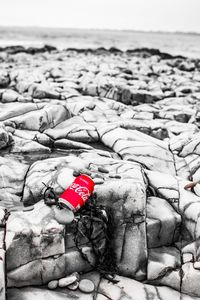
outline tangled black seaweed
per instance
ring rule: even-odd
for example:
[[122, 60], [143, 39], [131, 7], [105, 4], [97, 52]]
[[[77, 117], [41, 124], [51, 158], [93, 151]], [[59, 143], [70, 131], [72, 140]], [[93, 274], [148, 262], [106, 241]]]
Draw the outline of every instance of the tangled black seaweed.
[[[98, 271], [102, 277], [103, 277], [114, 283], [119, 282], [113, 278], [118, 272], [115, 255], [112, 246], [112, 236], [114, 231], [113, 224], [114, 224], [112, 215], [111, 210], [101, 205], [97, 205], [97, 197], [95, 193], [93, 193], [82, 208], [75, 214], [75, 228], [74, 241], [77, 248], [80, 253], [82, 258], [90, 265], [92, 269]], [[55, 205], [59, 206], [58, 197], [52, 187], [47, 185], [44, 182], [45, 188], [42, 193], [44, 200], [45, 204], [50, 205]], [[82, 250], [80, 245], [82, 239], [86, 239], [90, 244], [92, 248], [93, 252], [95, 256], [95, 262], [94, 264], [89, 260], [87, 256]]]
[[[84, 206], [79, 210], [76, 216], [76, 226], [74, 240], [76, 246], [82, 257], [92, 268], [94, 270], [98, 271], [101, 275], [103, 277], [115, 283], [118, 282], [113, 278], [118, 271], [116, 264], [116, 258], [113, 251], [112, 246], [113, 224], [113, 220], [111, 211], [107, 208], [101, 205], [98, 206], [96, 202], [96, 194], [94, 193], [88, 200]], [[83, 237], [88, 240], [92, 248], [93, 252], [95, 256], [95, 264], [93, 264], [83, 252], [80, 246], [80, 241]]]
[[44, 184], [45, 188], [46, 189], [42, 190], [42, 194], [45, 204], [50, 205], [50, 206], [53, 205], [59, 205], [58, 200], [58, 198], [54, 190], [51, 186], [47, 185], [43, 182], [42, 183]]

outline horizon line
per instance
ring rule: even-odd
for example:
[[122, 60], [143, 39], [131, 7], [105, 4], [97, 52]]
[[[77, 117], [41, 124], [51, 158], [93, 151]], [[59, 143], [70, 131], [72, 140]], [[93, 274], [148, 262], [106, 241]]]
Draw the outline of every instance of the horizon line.
[[39, 29], [44, 29], [63, 30], [83, 30], [109, 31], [133, 32], [152, 33], [159, 33], [178, 34], [188, 34], [199, 35], [200, 33], [200, 31], [189, 31], [169, 30], [156, 30], [136, 29], [126, 29], [120, 28], [122, 29], [116, 28], [90, 28], [84, 27], [86, 28], [74, 27], [56, 27], [48, 26], [42, 25], [44, 26], [30, 25], [0, 25], [0, 28], [4, 28], [21, 29], [27, 29], [27, 30], [32, 28]]

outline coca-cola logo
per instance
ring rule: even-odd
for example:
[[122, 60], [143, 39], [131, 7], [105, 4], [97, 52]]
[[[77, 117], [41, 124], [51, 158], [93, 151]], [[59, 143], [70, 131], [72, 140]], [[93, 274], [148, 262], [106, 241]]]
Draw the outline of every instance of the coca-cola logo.
[[75, 191], [74, 192], [78, 194], [83, 200], [84, 201], [85, 201], [89, 198], [90, 194], [89, 189], [86, 187], [78, 185], [80, 184], [72, 183], [70, 187], [68, 188]]

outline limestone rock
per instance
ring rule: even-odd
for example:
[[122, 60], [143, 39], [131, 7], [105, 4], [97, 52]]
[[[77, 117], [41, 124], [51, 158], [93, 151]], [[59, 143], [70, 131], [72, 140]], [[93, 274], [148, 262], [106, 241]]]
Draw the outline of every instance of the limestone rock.
[[1, 179], [0, 184], [0, 189], [1, 193], [0, 194], [1, 206], [3, 206], [9, 209], [10, 210], [16, 210], [20, 207], [22, 207], [22, 203], [20, 203], [21, 197], [23, 192], [24, 182], [25, 176], [28, 169], [28, 165], [20, 162], [18, 159], [5, 157], [0, 157], [0, 175]]
[[34, 260], [43, 258], [51, 256], [57, 254], [62, 254], [65, 252], [64, 243], [64, 227], [58, 223], [54, 218], [52, 210], [48, 207], [42, 202], [35, 205], [34, 210], [27, 212], [13, 212], [10, 216], [7, 222], [6, 246], [7, 248], [7, 269], [11, 270]]
[[15, 91], [13, 90], [6, 90], [2, 95], [2, 101], [3, 103], [14, 102], [20, 100], [18, 101], [22, 101], [23, 97]]
[[153, 248], [161, 246], [170, 245], [177, 241], [179, 239], [181, 222], [181, 217], [165, 199], [154, 197], [149, 197], [147, 200], [147, 231], [148, 247]]
[[169, 151], [166, 144], [162, 141], [156, 139], [145, 135], [135, 130], [125, 130], [121, 128], [117, 128], [113, 125], [108, 126], [103, 126], [98, 129], [99, 134], [102, 141], [105, 144], [116, 152], [121, 155], [124, 160], [136, 161], [147, 167], [149, 169], [153, 171], [160, 171], [174, 175], [175, 175], [174, 163], [172, 154]]
[[150, 283], [157, 283], [165, 285], [170, 287], [175, 288], [175, 290], [181, 291], [181, 278], [180, 274], [181, 264], [181, 259], [180, 252], [177, 248], [173, 247], [158, 247], [160, 248], [156, 248], [149, 250], [148, 269], [147, 274], [147, 278]]

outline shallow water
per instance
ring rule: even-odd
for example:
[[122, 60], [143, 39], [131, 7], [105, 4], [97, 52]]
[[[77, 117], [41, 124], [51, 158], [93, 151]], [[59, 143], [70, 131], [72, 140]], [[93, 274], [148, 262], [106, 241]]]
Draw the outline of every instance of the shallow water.
[[132, 31], [104, 30], [56, 29], [48, 28], [12, 28], [0, 27], [0, 46], [13, 45], [36, 46], [41, 46], [44, 44], [50, 44], [55, 46], [60, 49], [72, 47], [79, 48], [89, 48], [106, 47], [104, 48], [116, 47], [122, 50], [144, 47], [157, 48], [162, 51], [177, 55], [182, 55], [190, 57], [200, 58], [200, 34], [187, 33], [189, 34], [178, 33], [142, 32]]

